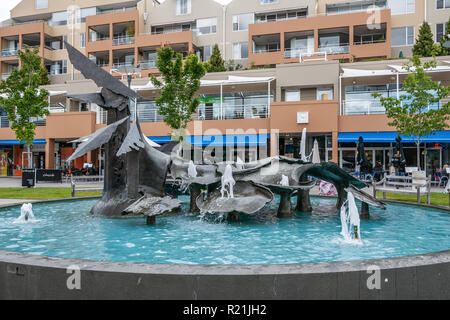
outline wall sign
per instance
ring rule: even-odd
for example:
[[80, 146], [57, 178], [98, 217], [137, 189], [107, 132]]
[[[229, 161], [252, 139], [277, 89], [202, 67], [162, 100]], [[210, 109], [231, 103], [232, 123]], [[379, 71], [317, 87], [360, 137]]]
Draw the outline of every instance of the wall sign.
[[297, 124], [305, 124], [309, 123], [309, 112], [297, 112]]

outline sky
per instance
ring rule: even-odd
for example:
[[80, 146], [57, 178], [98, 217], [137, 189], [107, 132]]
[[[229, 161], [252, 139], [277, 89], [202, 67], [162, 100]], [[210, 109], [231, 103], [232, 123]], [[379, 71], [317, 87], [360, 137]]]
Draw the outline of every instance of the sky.
[[0, 21], [2, 21], [6, 20], [10, 18], [10, 10], [20, 2], [20, 0], [0, 0]]
[[[22, 0], [0, 0], [0, 21], [2, 21], [6, 20], [10, 18], [10, 10]], [[225, 4], [231, 1], [229, 0], [213, 0], [215, 1], [222, 4]]]

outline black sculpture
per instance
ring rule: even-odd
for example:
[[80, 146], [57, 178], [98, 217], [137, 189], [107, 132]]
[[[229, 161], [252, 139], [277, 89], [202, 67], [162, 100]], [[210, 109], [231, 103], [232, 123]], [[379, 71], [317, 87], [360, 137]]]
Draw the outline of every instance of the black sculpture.
[[93, 80], [97, 86], [102, 88], [100, 93], [77, 95], [77, 99], [88, 102], [95, 103], [107, 111], [107, 127], [99, 130], [91, 135], [78, 140], [81, 144], [68, 160], [72, 160], [104, 145], [105, 149], [105, 161], [104, 190], [101, 199], [91, 208], [91, 213], [109, 216], [118, 216], [126, 214], [138, 214], [153, 213], [147, 216], [147, 221], [153, 223], [155, 214], [162, 214], [179, 207], [180, 201], [165, 196], [165, 182], [170, 162], [169, 156], [153, 148], [146, 137], [142, 133], [137, 115], [134, 120], [134, 124], [130, 131], [128, 119], [130, 115], [129, 104], [131, 100], [137, 101], [140, 97], [133, 91], [67, 43], [65, 42], [71, 63], [87, 78]]
[[394, 153], [392, 157], [392, 163], [395, 169], [396, 173], [397, 177], [398, 176], [400, 171], [404, 170], [404, 168], [406, 164], [406, 160], [404, 154], [402, 143], [402, 140], [399, 134], [396, 138], [396, 143], [394, 149]]
[[361, 136], [360, 135], [357, 145], [357, 163], [360, 167], [360, 171], [362, 175], [363, 174], [372, 173], [372, 166], [370, 162], [368, 161], [365, 150], [363, 137]]

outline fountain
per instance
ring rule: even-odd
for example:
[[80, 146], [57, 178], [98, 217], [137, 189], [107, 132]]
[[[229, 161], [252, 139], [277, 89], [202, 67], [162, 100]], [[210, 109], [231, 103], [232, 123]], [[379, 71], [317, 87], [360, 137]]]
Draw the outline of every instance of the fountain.
[[[341, 233], [344, 238], [344, 240], [349, 241], [354, 240], [359, 241], [361, 240], [360, 233], [360, 219], [357, 207], [355, 202], [355, 198], [351, 190], [348, 194], [348, 199], [341, 208], [340, 213], [342, 229]], [[345, 207], [345, 204], [347, 204], [348, 208]]]
[[[320, 159], [317, 140], [314, 144], [313, 154], [313, 163], [308, 163], [306, 153], [306, 128], [302, 131], [301, 154], [302, 159], [294, 159], [278, 156], [245, 163], [238, 157], [236, 162], [208, 164], [203, 162], [196, 165], [192, 161], [186, 161], [181, 157], [182, 145], [173, 143], [159, 151], [154, 148], [143, 134], [140, 126], [138, 114], [135, 114], [133, 125], [129, 129], [127, 124], [130, 114], [129, 101], [137, 101], [140, 97], [133, 91], [99, 67], [67, 43], [67, 48], [71, 62], [85, 77], [93, 80], [101, 89], [100, 93], [83, 95], [78, 99], [96, 103], [108, 112], [107, 126], [86, 137], [76, 140], [81, 143], [68, 160], [72, 160], [104, 145], [105, 149], [105, 185], [102, 197], [90, 212], [95, 215], [118, 216], [145, 216], [148, 224], [154, 224], [156, 216], [165, 215], [178, 210], [181, 204], [177, 197], [178, 192], [190, 191], [190, 212], [226, 213], [238, 220], [239, 214], [254, 214], [274, 199], [273, 193], [278, 194], [280, 198], [277, 216], [281, 218], [293, 216], [291, 197], [297, 195], [297, 211], [312, 212], [309, 191], [315, 184], [314, 178], [332, 183], [338, 191], [337, 209], [341, 208], [347, 196], [347, 188], [358, 190], [368, 185], [349, 175], [334, 163], [320, 163]], [[166, 195], [166, 178], [170, 176], [170, 186], [180, 185], [179, 190], [171, 196]], [[360, 198], [369, 198], [372, 205], [383, 207], [382, 203], [366, 194]]]
[[22, 205], [21, 210], [20, 216], [13, 222], [16, 223], [23, 223], [36, 222], [39, 220], [36, 220], [32, 209], [32, 204], [30, 203], [26, 203]]

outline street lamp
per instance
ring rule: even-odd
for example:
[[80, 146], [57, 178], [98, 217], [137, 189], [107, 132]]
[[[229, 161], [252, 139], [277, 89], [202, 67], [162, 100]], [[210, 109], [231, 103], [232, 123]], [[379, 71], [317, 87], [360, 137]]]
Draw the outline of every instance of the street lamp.
[[234, 0], [213, 0], [221, 4], [223, 9], [223, 55], [225, 61], [226, 59], [226, 16], [227, 6]]

